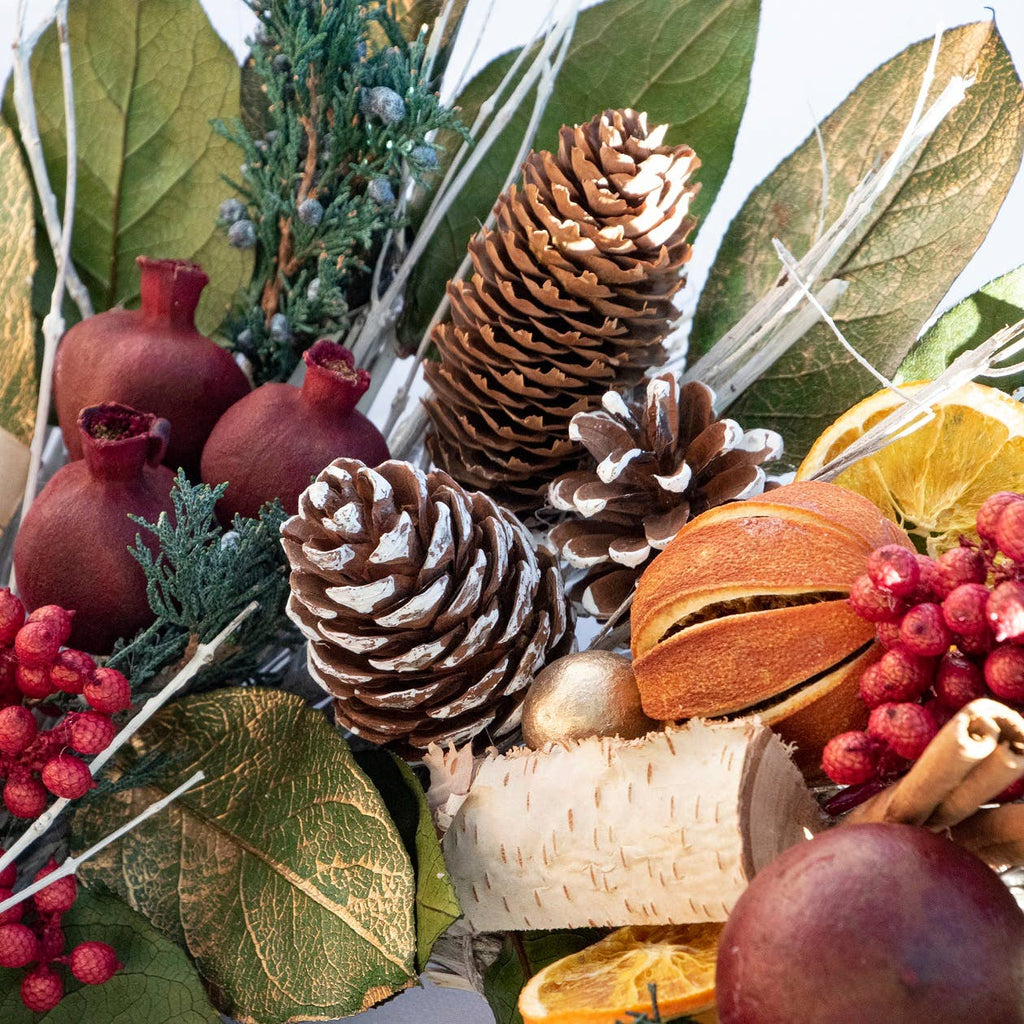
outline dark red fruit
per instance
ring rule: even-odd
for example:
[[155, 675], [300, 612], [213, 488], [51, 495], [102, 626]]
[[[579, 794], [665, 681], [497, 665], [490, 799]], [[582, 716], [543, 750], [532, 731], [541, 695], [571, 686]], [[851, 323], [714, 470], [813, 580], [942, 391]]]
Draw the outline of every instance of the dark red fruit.
[[236, 513], [252, 518], [264, 503], [278, 497], [287, 513], [296, 513], [299, 496], [315, 476], [337, 457], [357, 458], [372, 468], [390, 457], [382, 433], [354, 407], [370, 385], [369, 373], [355, 368], [352, 354], [341, 345], [323, 338], [305, 352], [306, 374], [301, 388], [281, 383], [266, 383], [232, 406], [218, 421], [204, 448], [201, 468], [202, 480], [212, 485], [228, 481], [227, 492], [218, 505], [218, 516], [228, 523]]
[[987, 656], [984, 666], [984, 674], [985, 680], [993, 695], [1000, 699], [1016, 702], [1024, 702], [1024, 647], [1013, 645], [1007, 645], [998, 648]]
[[[17, 867], [14, 863], [6, 865], [0, 873], [0, 887], [11, 889], [15, 885], [17, 878]], [[6, 850], [0, 848], [0, 856], [6, 853]]]
[[96, 667], [94, 660], [86, 653], [75, 649], [67, 648], [60, 652], [50, 669], [50, 679], [54, 686], [66, 693], [73, 694], [81, 694], [87, 680]]
[[47, 791], [40, 781], [26, 772], [16, 772], [9, 776], [3, 790], [3, 801], [8, 810], [13, 816], [24, 819], [35, 819], [45, 810], [48, 797]]
[[0, 644], [7, 645], [13, 644], [15, 636], [25, 621], [25, 610], [21, 601], [12, 592], [9, 588], [1, 588], [0, 593]]
[[85, 685], [83, 693], [85, 698], [94, 709], [105, 714], [113, 714], [131, 707], [131, 689], [128, 679], [118, 670], [104, 667], [95, 670]]
[[71, 800], [78, 799], [96, 785], [88, 767], [83, 761], [71, 754], [58, 754], [47, 761], [43, 766], [41, 773], [42, 782], [49, 791], [59, 797]]
[[943, 656], [936, 675], [934, 688], [938, 700], [949, 709], [956, 711], [971, 701], [988, 695], [982, 669], [976, 664], [958, 652], [951, 651]]
[[850, 731], [832, 738], [825, 746], [822, 757], [822, 769], [833, 782], [842, 785], [854, 785], [866, 782], [876, 776], [881, 746], [864, 731]]
[[[74, 904], [77, 894], [77, 884], [74, 875], [69, 875], [58, 879], [46, 887], [35, 893], [32, 898], [36, 908], [40, 913], [49, 914], [55, 913], [60, 914], [68, 912]], [[51, 857], [47, 863], [35, 875], [34, 881], [38, 881], [55, 871], [58, 866], [55, 859]]]
[[855, 613], [861, 618], [870, 622], [893, 622], [899, 620], [906, 607], [902, 601], [887, 591], [881, 589], [874, 584], [866, 573], [856, 579], [851, 586], [849, 601]]
[[51, 679], [49, 668], [45, 667], [32, 668], [18, 664], [15, 673], [16, 686], [23, 695], [33, 699], [44, 699], [57, 691]]
[[987, 608], [990, 592], [986, 586], [980, 583], [964, 583], [953, 589], [942, 602], [942, 612], [946, 623], [950, 630], [960, 635], [980, 636], [988, 631]]
[[170, 497], [174, 476], [160, 461], [167, 443], [168, 422], [124, 406], [109, 404], [83, 409], [79, 421], [85, 458], [60, 468], [32, 505], [17, 536], [14, 549], [15, 570], [23, 598], [30, 607], [55, 603], [75, 611], [71, 640], [75, 647], [106, 654], [120, 636], [130, 636], [154, 620], [147, 598], [144, 572], [129, 552], [141, 530], [127, 515], [135, 514], [154, 522], [162, 512], [174, 510]]
[[33, 931], [26, 925], [19, 923], [8, 923], [0, 925], [0, 967], [15, 968], [24, 967], [38, 958], [39, 946], [38, 940]]
[[95, 755], [106, 749], [116, 735], [117, 729], [109, 716], [93, 711], [71, 713], [66, 720], [70, 745], [76, 750], [87, 755]]
[[10, 757], [17, 757], [27, 749], [38, 733], [38, 727], [35, 717], [29, 709], [21, 705], [12, 705], [0, 710], [0, 752]]
[[1017, 501], [1008, 503], [999, 516], [995, 530], [995, 540], [1000, 551], [1015, 562], [1024, 561], [1024, 502]]
[[57, 352], [53, 375], [57, 413], [64, 439], [72, 459], [83, 457], [83, 447], [76, 425], [82, 408], [113, 401], [155, 414], [171, 423], [170, 443], [161, 455], [171, 469], [181, 466], [196, 477], [204, 443], [221, 414], [250, 391], [248, 380], [228, 352], [195, 330], [194, 316], [199, 297], [209, 278], [196, 263], [138, 257], [141, 274], [141, 310], [115, 308], [80, 322], [65, 333]]
[[1024, 584], [1014, 581], [1007, 581], [996, 586], [989, 596], [986, 607], [986, 617], [997, 642], [1013, 640], [1024, 637]]
[[31, 669], [49, 666], [56, 658], [62, 643], [61, 638], [47, 622], [27, 621], [17, 633], [14, 643], [14, 652], [20, 664]]
[[791, 848], [757, 874], [734, 907], [720, 939], [716, 979], [717, 1010], [721, 1024], [882, 1024], [963, 1024], [968, 1021], [1024, 1024], [1024, 915], [999, 877], [965, 849], [924, 829], [902, 824], [843, 825]]
[[920, 575], [920, 569], [913, 552], [899, 545], [886, 545], [872, 551], [868, 558], [866, 566], [867, 572], [875, 586], [899, 597], [909, 597], [916, 589]]
[[51, 604], [36, 608], [28, 615], [27, 622], [43, 622], [56, 634], [61, 645], [67, 642], [70, 636], [72, 628], [73, 613], [57, 605]]
[[913, 653], [923, 657], [936, 657], [946, 652], [952, 641], [952, 635], [944, 620], [941, 607], [934, 603], [922, 603], [911, 608], [903, 617], [900, 624], [901, 638], [904, 645]]
[[928, 709], [919, 704], [904, 702], [886, 704], [872, 710], [868, 724], [867, 732], [873, 738], [885, 744], [898, 756], [909, 761], [917, 761], [937, 732], [937, 726]]
[[937, 566], [932, 585], [938, 596], [945, 597], [960, 585], [971, 583], [985, 583], [987, 576], [987, 567], [985, 559], [981, 552], [973, 548], [961, 546], [944, 552], [937, 560]]
[[26, 1008], [35, 1013], [45, 1013], [53, 1009], [60, 1003], [64, 993], [63, 984], [59, 976], [48, 965], [40, 964], [25, 976], [20, 985], [20, 997]]
[[991, 543], [995, 543], [998, 521], [1004, 509], [1010, 504], [1024, 500], [1024, 496], [1011, 492], [997, 492], [985, 500], [979, 508], [976, 518], [976, 529], [981, 538]]
[[107, 981], [122, 967], [112, 947], [105, 943], [96, 941], [90, 941], [79, 944], [71, 951], [70, 964], [72, 972], [77, 979], [86, 984], [102, 984]]

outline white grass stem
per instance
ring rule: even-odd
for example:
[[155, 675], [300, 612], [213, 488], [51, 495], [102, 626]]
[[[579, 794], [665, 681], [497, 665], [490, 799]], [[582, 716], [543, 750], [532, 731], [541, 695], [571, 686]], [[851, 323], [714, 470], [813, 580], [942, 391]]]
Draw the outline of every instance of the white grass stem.
[[[89, 766], [94, 777], [150, 718], [174, 696], [206, 665], [212, 661], [218, 649], [238, 627], [258, 606], [258, 602], [251, 602], [219, 633], [209, 642], [199, 644], [194, 654], [186, 664], [162, 689], [147, 700], [140, 710], [117, 734], [107, 748], [93, 759]], [[17, 856], [45, 833], [71, 801], [60, 797], [22, 834], [0, 858], [0, 871], [16, 861]]]
[[197, 771], [184, 782], [169, 793], [149, 806], [138, 815], [103, 838], [95, 844], [76, 856], [69, 857], [53, 871], [22, 889], [0, 903], [0, 914], [30, 898], [35, 894], [61, 879], [75, 874], [81, 865], [145, 821], [160, 812], [185, 792], [206, 777], [204, 771]]
[[[58, 248], [55, 250], [56, 276], [49, 309], [42, 325], [44, 345], [35, 418], [30, 446], [29, 464], [19, 522], [19, 526], [35, 498], [47, 433], [52, 393], [53, 368], [57, 347], [64, 332], [62, 309], [68, 270], [71, 265], [70, 253], [77, 185], [77, 139], [72, 72], [67, 19], [67, 0], [60, 0], [55, 14], [60, 56], [67, 143], [67, 164], [64, 211]], [[12, 568], [11, 583], [16, 584]]]

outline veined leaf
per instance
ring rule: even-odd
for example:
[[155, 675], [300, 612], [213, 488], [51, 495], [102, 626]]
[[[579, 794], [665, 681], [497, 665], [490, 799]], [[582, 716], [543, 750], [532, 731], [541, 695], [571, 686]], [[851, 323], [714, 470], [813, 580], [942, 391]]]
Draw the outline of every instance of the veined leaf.
[[[831, 313], [851, 344], [883, 373], [893, 374], [915, 341], [919, 331], [986, 234], [1019, 167], [1024, 139], [1024, 94], [1013, 64], [993, 21], [963, 25], [944, 34], [930, 102], [955, 74], [976, 77], [965, 98], [912, 158], [856, 236], [823, 277], [841, 278], [850, 285]], [[812, 135], [755, 189], [728, 230], [699, 303], [691, 339], [691, 360], [702, 354], [769, 289], [781, 269], [770, 240], [777, 235], [799, 258], [816, 238], [822, 195], [822, 168], [817, 140]], [[842, 411], [879, 386], [839, 347], [824, 324], [816, 325], [729, 409], [744, 426], [768, 426], [783, 432], [788, 454], [799, 460], [817, 435]], [[828, 166], [827, 224], [837, 218], [853, 188], [873, 166], [891, 153], [910, 118], [932, 46], [929, 40], [913, 45], [873, 72], [821, 125]]]
[[[960, 354], [976, 347], [1001, 329], [1024, 318], [1024, 265], [992, 281], [942, 315], [917, 343], [897, 371], [896, 380], [900, 382], [935, 378]], [[991, 384], [1011, 392], [1024, 382], [1024, 373], [1009, 377], [992, 379]]]
[[380, 793], [409, 853], [416, 875], [417, 968], [420, 972], [425, 971], [433, 945], [462, 912], [445, 864], [441, 847], [422, 785], [410, 766], [400, 758], [388, 752], [372, 750], [355, 754], [357, 763], [365, 771]]
[[0, 530], [5, 527], [22, 501], [29, 459], [29, 445], [33, 430], [37, 397], [34, 332], [31, 304], [32, 277], [35, 266], [34, 247], [33, 190], [12, 131], [0, 120]]
[[84, 881], [113, 890], [192, 955], [217, 1007], [239, 1021], [263, 1024], [333, 1018], [360, 1011], [412, 983], [415, 975], [414, 880], [409, 859], [379, 794], [356, 765], [345, 741], [322, 717], [293, 695], [255, 688], [224, 690], [184, 699], [164, 708], [137, 736], [132, 753], [140, 757], [156, 749], [175, 751], [175, 761], [150, 785], [93, 802], [76, 816], [74, 842], [82, 848], [116, 827], [199, 769], [206, 771], [206, 780], [82, 868]]
[[[484, 992], [497, 1024], [523, 1024], [517, 1006], [518, 997], [527, 980], [521, 959], [511, 937], [506, 938], [498, 957], [488, 970], [484, 980]], [[518, 933], [531, 976], [557, 960], [582, 950], [600, 939], [607, 932], [591, 929], [563, 931], [543, 931]]]
[[41, 1016], [29, 1011], [21, 1001], [18, 990], [23, 971], [0, 970], [0, 1019], [6, 1024], [138, 1024], [219, 1024], [221, 1017], [210, 1004], [195, 971], [184, 952], [157, 932], [143, 917], [113, 897], [81, 891], [71, 911], [62, 919], [69, 950], [82, 941], [100, 940], [112, 945], [124, 967], [109, 981], [99, 986], [79, 984], [67, 969], [56, 968], [65, 984], [66, 995], [55, 1009]]
[[[188, 0], [70, 0], [69, 19], [79, 160], [72, 256], [99, 312], [119, 303], [136, 304], [139, 294], [138, 255], [196, 260], [212, 278], [201, 300], [198, 318], [201, 329], [212, 330], [220, 323], [235, 292], [251, 275], [252, 255], [231, 248], [216, 227], [217, 203], [232, 192], [220, 176], [237, 176], [240, 153], [212, 130], [210, 119], [239, 116], [240, 71], [230, 50], [216, 34], [199, 2]], [[41, 140], [52, 185], [62, 209], [67, 149], [56, 25], [51, 25], [36, 45], [31, 64]]]
[[[580, 13], [572, 43], [535, 138], [535, 149], [554, 149], [560, 125], [586, 122], [607, 108], [631, 107], [648, 112], [650, 125], [666, 123], [672, 126], [666, 141], [691, 145], [703, 163], [697, 174], [702, 186], [694, 207], [699, 216], [709, 209], [731, 161], [735, 137], [746, 102], [760, 11], [760, 0], [607, 0]], [[482, 161], [462, 194], [456, 199], [430, 245], [430, 258], [419, 261], [406, 290], [407, 313], [399, 330], [405, 343], [416, 344], [444, 294], [445, 285], [465, 256], [467, 244], [496, 201], [524, 135], [533, 104], [530, 97]], [[507, 54], [489, 65], [469, 83], [457, 100], [465, 123], [471, 123], [482, 102], [493, 92], [515, 57]]]

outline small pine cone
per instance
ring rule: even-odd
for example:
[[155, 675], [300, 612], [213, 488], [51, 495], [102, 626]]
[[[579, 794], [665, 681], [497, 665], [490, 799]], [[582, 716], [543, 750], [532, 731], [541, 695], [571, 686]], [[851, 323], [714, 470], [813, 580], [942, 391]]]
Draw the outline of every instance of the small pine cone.
[[643, 570], [691, 518], [716, 505], [762, 493], [765, 479], [759, 464], [782, 453], [782, 439], [767, 429], [745, 432], [732, 420], [715, 418], [712, 391], [695, 381], [680, 387], [675, 375], [667, 372], [648, 382], [645, 403], [627, 403], [617, 391], [605, 394], [601, 411], [578, 413], [570, 423], [570, 439], [583, 443], [596, 464], [561, 476], [549, 486], [549, 501], [555, 508], [575, 515], [550, 531], [550, 543], [571, 566], [588, 570], [571, 591], [587, 613], [606, 619], [630, 593]]
[[648, 131], [646, 115], [629, 109], [605, 112], [584, 125], [560, 129], [558, 152], [532, 152], [523, 165], [523, 187], [513, 186], [497, 199], [495, 228], [478, 233], [468, 247], [475, 271], [469, 280], [450, 282], [451, 320], [436, 327], [433, 336], [441, 361], [426, 363], [426, 378], [434, 392], [426, 406], [433, 428], [426, 441], [437, 465], [466, 487], [479, 488], [516, 510], [538, 510], [549, 481], [580, 464], [583, 452], [569, 438], [569, 423], [576, 413], [597, 408], [610, 386], [631, 387], [667, 356], [662, 343], [678, 313], [671, 301], [684, 279], [680, 271], [691, 255], [686, 239], [696, 222], [688, 210], [698, 187], [688, 181], [700, 163], [689, 146], [664, 147], [665, 125]]
[[353, 459], [339, 459], [326, 468], [300, 497], [298, 514], [282, 525], [283, 544], [292, 568], [288, 613], [308, 640], [308, 665], [311, 675], [334, 696], [338, 722], [363, 738], [420, 756], [430, 743], [461, 744], [486, 731], [488, 739], [500, 740], [517, 729], [527, 686], [546, 661], [567, 653], [574, 641], [560, 575], [547, 551], [537, 551], [521, 522], [482, 493], [468, 493], [443, 472], [423, 473], [407, 463], [389, 460], [373, 470]]

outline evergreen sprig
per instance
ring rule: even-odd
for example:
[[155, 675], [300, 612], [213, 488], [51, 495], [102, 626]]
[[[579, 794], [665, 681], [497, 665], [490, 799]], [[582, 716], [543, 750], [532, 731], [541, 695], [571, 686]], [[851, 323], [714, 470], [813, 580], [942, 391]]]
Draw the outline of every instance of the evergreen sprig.
[[283, 613], [288, 591], [288, 568], [279, 540], [279, 529], [286, 516], [278, 501], [265, 505], [255, 519], [235, 516], [230, 530], [223, 532], [216, 519], [215, 506], [227, 486], [192, 485], [180, 469], [172, 493], [174, 515], [162, 513], [155, 524], [134, 516], [130, 517], [151, 535], [147, 543], [139, 533], [131, 553], [143, 568], [147, 582], [147, 598], [157, 620], [129, 641], [119, 643], [107, 663], [125, 672], [137, 687], [184, 654], [191, 644], [210, 640], [254, 599], [260, 608], [240, 626], [233, 650], [200, 673], [198, 690], [228, 679], [243, 681], [260, 677], [259, 666], [270, 644], [279, 649], [297, 643], [297, 636]]
[[426, 136], [438, 128], [461, 129], [453, 111], [442, 104], [424, 76], [425, 34], [409, 42], [381, 0], [246, 0], [260, 21], [245, 73], [256, 75], [265, 107], [246, 129], [241, 120], [215, 123], [219, 131], [242, 149], [241, 182], [231, 182], [245, 201], [221, 204], [222, 223], [232, 244], [255, 248], [255, 274], [228, 321], [234, 347], [252, 362], [257, 383], [288, 378], [301, 352], [317, 338], [348, 327], [352, 310], [367, 298], [371, 274], [387, 230], [400, 225], [395, 198], [410, 179], [423, 185], [439, 161]]

